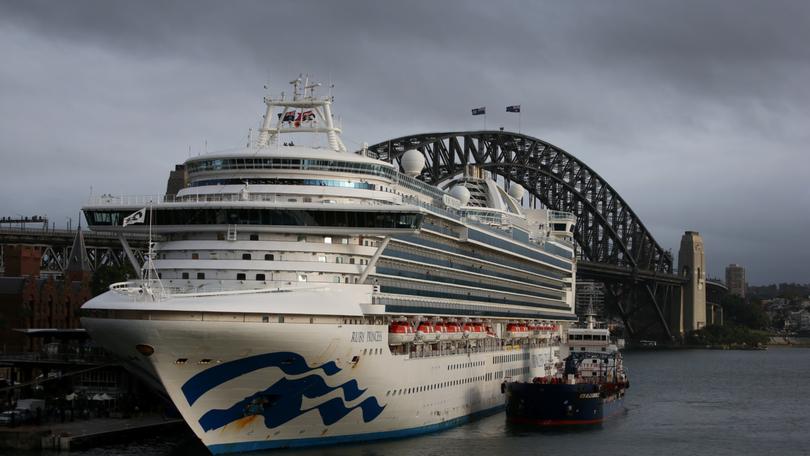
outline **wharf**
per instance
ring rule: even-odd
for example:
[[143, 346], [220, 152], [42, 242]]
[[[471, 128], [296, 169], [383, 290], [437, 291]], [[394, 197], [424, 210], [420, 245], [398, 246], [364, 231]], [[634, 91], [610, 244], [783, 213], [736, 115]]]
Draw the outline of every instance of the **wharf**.
[[142, 417], [128, 418], [99, 418], [60, 423], [50, 423], [39, 425], [23, 425], [15, 427], [0, 427], [0, 450], [5, 449], [35, 450], [44, 449], [64, 451], [68, 451], [124, 442], [134, 439], [162, 432], [174, 431], [185, 428], [186, 424], [180, 419], [169, 419], [156, 415], [147, 415]]

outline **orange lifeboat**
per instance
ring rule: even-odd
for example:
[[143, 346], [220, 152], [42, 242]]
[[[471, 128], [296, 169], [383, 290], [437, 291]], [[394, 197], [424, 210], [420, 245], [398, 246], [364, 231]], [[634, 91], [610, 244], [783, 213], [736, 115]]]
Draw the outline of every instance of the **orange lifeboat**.
[[522, 324], [520, 325], [520, 329], [521, 337], [523, 338], [527, 338], [531, 336], [531, 333], [527, 324]]
[[466, 337], [469, 339], [480, 339], [485, 337], [486, 333], [483, 324], [479, 322], [466, 322], [463, 326], [465, 338]]
[[447, 340], [460, 340], [464, 335], [464, 331], [460, 324], [456, 322], [449, 322], [446, 324], [447, 332]]
[[414, 341], [416, 334], [412, 325], [405, 321], [399, 321], [397, 322], [392, 322], [389, 326], [389, 345], [401, 345], [405, 343], [409, 343]]
[[416, 339], [423, 342], [427, 343], [431, 343], [437, 341], [439, 336], [436, 332], [435, 328], [430, 322], [426, 321], [422, 321], [417, 325], [416, 334]]
[[444, 340], [449, 340], [449, 334], [448, 327], [445, 323], [441, 321], [437, 321], [434, 325], [434, 329], [437, 335], [437, 340], [443, 341]]
[[521, 332], [521, 326], [517, 323], [508, 323], [506, 326], [506, 330], [505, 335], [507, 339], [519, 339], [522, 337]]

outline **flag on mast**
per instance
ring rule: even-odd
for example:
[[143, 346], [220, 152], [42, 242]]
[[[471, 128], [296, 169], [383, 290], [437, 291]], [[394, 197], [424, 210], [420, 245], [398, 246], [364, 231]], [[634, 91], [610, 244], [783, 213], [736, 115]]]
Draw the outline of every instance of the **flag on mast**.
[[521, 112], [521, 106], [519, 105], [514, 105], [510, 106], [507, 106], [506, 108], [506, 112], [519, 113]]
[[147, 208], [143, 208], [126, 217], [123, 221], [122, 228], [132, 224], [144, 223]]
[[473, 116], [480, 115], [485, 115], [486, 113], [486, 107], [480, 107], [478, 108], [473, 108], [472, 110], [472, 114]]

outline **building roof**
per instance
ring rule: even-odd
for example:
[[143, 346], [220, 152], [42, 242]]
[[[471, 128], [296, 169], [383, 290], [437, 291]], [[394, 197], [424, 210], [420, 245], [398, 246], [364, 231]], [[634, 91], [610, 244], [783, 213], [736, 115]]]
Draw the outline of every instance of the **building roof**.
[[92, 272], [92, 268], [87, 254], [81, 227], [79, 226], [71, 249], [67, 267], [66, 268], [66, 272]]

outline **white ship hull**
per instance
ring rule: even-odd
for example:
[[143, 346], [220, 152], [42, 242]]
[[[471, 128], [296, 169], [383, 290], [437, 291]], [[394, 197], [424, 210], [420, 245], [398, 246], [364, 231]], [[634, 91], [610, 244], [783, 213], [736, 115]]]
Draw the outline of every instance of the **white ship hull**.
[[[82, 323], [99, 343], [116, 353], [129, 358], [145, 372], [154, 372], [193, 431], [213, 453], [220, 453], [284, 447], [305, 446], [406, 436], [440, 430], [463, 423], [473, 416], [499, 411], [505, 405], [501, 387], [505, 377], [523, 381], [545, 373], [546, 366], [558, 360], [559, 346], [511, 347], [488, 351], [415, 357], [390, 353], [386, 325], [248, 322], [175, 320], [167, 320], [85, 318]], [[146, 344], [156, 349], [150, 357], [132, 357], [136, 344]]]

